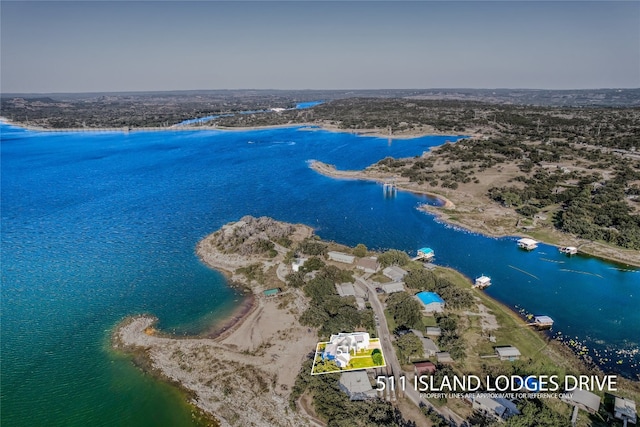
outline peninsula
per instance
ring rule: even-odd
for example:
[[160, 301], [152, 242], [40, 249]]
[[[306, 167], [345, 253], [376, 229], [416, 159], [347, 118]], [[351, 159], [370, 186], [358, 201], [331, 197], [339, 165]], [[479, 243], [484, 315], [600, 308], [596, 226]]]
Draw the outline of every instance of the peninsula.
[[[141, 315], [128, 318], [115, 328], [111, 341], [116, 349], [136, 356], [143, 369], [186, 390], [192, 402], [216, 424], [224, 426], [318, 426], [358, 417], [361, 425], [433, 425], [453, 418], [458, 424], [477, 416], [461, 398], [438, 399], [411, 389], [375, 391], [380, 378], [413, 381], [416, 362], [428, 360], [439, 373], [439, 385], [443, 375], [491, 377], [515, 371], [518, 375], [532, 374], [557, 375], [562, 381], [568, 376], [595, 376], [603, 374], [582, 363], [568, 348], [527, 327], [522, 318], [473, 287], [468, 279], [453, 270], [411, 260], [403, 251], [371, 252], [362, 244], [352, 248], [318, 239], [310, 227], [279, 222], [269, 218], [244, 217], [207, 236], [197, 244], [196, 253], [205, 264], [225, 273], [230, 283], [245, 288], [250, 306], [224, 326], [195, 337], [173, 337], [156, 330], [154, 316]], [[354, 401], [348, 384], [350, 372], [311, 376], [317, 342], [339, 339], [343, 331], [354, 331], [378, 340], [386, 361], [365, 371], [363, 387], [367, 402]], [[546, 417], [564, 424], [573, 409], [556, 398], [523, 400], [512, 415], [520, 417]], [[429, 312], [413, 295], [418, 292], [437, 292], [447, 304], [442, 313]], [[522, 358], [518, 364], [483, 357], [505, 346], [516, 346]], [[618, 378], [617, 394], [637, 400], [640, 395], [639, 383]], [[315, 354], [317, 369], [332, 371], [332, 361], [320, 361]], [[394, 288], [389, 277], [402, 272], [402, 282]], [[438, 329], [439, 335], [429, 337], [428, 332]], [[593, 418], [582, 416], [582, 425]]]

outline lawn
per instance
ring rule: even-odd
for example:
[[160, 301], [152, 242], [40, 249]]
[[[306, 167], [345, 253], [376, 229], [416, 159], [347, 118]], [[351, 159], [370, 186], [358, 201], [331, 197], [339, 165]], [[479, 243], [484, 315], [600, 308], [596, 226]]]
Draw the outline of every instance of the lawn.
[[[317, 343], [315, 360], [312, 369], [312, 375], [337, 372], [341, 372], [362, 369], [376, 368], [386, 366], [386, 361], [381, 348], [371, 348], [359, 352], [354, 356], [352, 354], [348, 367], [343, 369], [339, 368], [333, 361], [322, 361], [321, 356], [320, 355], [328, 343], [326, 342]], [[376, 349], [380, 351], [383, 360], [382, 365], [375, 365], [372, 358], [373, 353]], [[370, 344], [380, 347], [379, 343], [379, 339], [371, 339]]]

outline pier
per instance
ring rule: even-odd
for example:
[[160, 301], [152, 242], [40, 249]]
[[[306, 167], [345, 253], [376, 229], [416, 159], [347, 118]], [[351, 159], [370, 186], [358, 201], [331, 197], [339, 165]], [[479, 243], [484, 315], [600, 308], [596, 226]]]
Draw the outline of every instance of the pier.
[[392, 197], [396, 195], [397, 193], [397, 188], [395, 182], [395, 180], [390, 180], [388, 181], [384, 181], [383, 186], [383, 194], [386, 196]]

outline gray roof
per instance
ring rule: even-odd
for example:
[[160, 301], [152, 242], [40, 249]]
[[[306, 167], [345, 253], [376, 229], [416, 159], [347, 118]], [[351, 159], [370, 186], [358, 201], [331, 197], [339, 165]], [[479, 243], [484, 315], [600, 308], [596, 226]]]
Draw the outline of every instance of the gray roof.
[[340, 377], [339, 382], [339, 387], [351, 397], [351, 400], [363, 400], [363, 399], [376, 397], [377, 393], [372, 386], [366, 371], [362, 370], [355, 371], [343, 372]]
[[427, 327], [426, 330], [426, 335], [439, 336], [441, 335], [441, 328], [437, 327]]
[[353, 285], [354, 284], [346, 282], [348, 283], [337, 284], [335, 285], [337, 291], [340, 296], [355, 296], [355, 290]]
[[633, 400], [619, 397], [616, 396], [614, 406], [616, 417], [619, 415], [625, 417], [633, 423], [637, 422], [636, 421], [636, 405]]
[[586, 410], [596, 412], [599, 410], [600, 404], [600, 397], [588, 391], [580, 389], [576, 389], [571, 391], [568, 391], [561, 395], [561, 400], [573, 405], [577, 405], [581, 407]]
[[488, 409], [492, 411], [497, 415], [502, 418], [507, 418], [511, 415], [515, 415], [520, 414], [520, 412], [515, 404], [507, 399], [503, 398], [495, 397], [487, 397], [481, 394], [474, 396], [474, 403], [479, 406], [483, 408]]
[[496, 347], [495, 350], [497, 354], [501, 357], [518, 357], [521, 355], [520, 351], [516, 348], [512, 346], [508, 346], [504, 347]]
[[388, 266], [390, 267], [386, 267], [383, 271], [383, 275], [384, 275], [395, 281], [400, 281], [407, 273], [407, 271], [397, 266]]
[[385, 293], [389, 293], [400, 292], [404, 291], [404, 283], [402, 282], [393, 282], [389, 283], [386, 283], [379, 286], [384, 290]]
[[357, 260], [356, 265], [358, 267], [365, 269], [377, 270], [378, 266], [377, 258], [373, 257], [369, 257], [365, 258], [361, 258]]
[[453, 362], [453, 360], [451, 357], [449, 352], [440, 352], [435, 354], [438, 362]]

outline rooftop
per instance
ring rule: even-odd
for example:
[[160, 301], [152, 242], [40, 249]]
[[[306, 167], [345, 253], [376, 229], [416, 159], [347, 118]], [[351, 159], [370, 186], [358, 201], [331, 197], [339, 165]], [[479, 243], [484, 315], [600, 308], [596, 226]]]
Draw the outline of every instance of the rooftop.
[[507, 346], [503, 347], [496, 347], [495, 350], [497, 354], [501, 357], [519, 357], [521, 354], [519, 350], [515, 347], [511, 346]]
[[422, 291], [422, 292], [417, 293], [416, 296], [424, 305], [427, 305], [433, 303], [439, 303], [444, 304], [444, 300], [437, 294], [433, 292]]
[[538, 242], [535, 240], [528, 238], [522, 238], [518, 240], [519, 245], [520, 244], [529, 245], [536, 245]]
[[576, 389], [569, 392], [567, 392], [561, 395], [561, 400], [573, 405], [581, 406], [586, 410], [597, 412], [600, 406], [600, 397], [595, 394], [585, 390], [580, 389]]

